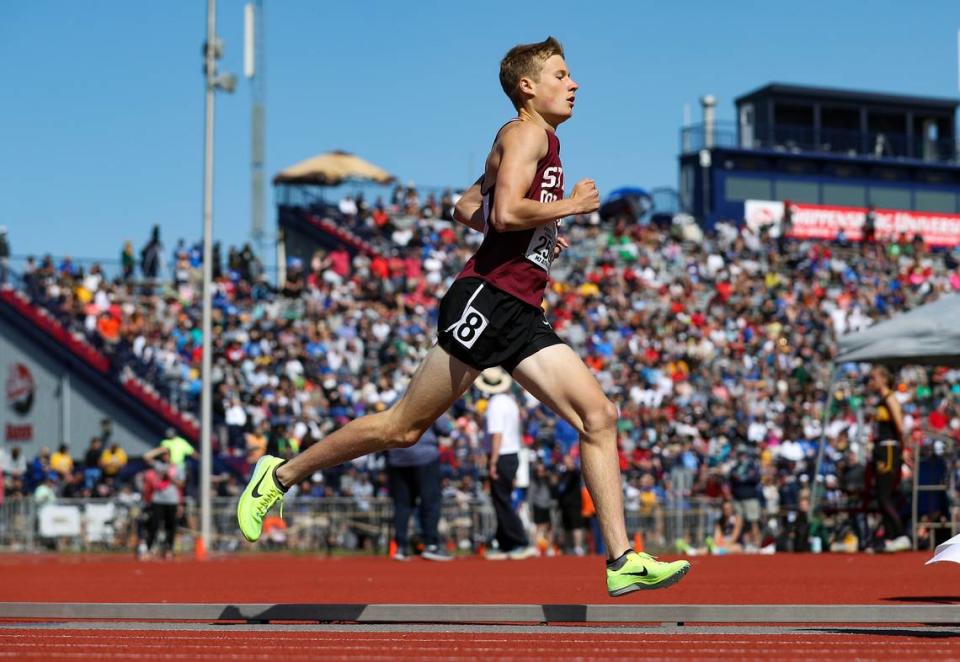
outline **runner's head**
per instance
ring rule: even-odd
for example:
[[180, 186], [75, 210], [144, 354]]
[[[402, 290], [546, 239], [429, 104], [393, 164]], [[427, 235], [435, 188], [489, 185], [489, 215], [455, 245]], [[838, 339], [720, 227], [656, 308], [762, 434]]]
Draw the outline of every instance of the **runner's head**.
[[500, 80], [502, 88], [518, 111], [525, 109], [542, 117], [548, 122], [555, 126], [572, 116], [575, 94], [578, 86], [571, 77], [565, 61], [562, 45], [552, 36], [542, 42], [518, 45], [512, 48], [501, 61]]

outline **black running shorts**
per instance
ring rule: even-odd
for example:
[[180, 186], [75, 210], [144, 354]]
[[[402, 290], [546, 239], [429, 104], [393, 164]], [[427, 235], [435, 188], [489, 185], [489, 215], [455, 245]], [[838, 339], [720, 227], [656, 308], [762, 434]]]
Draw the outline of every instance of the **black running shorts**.
[[563, 342], [548, 323], [542, 310], [493, 287], [484, 281], [476, 278], [465, 278], [454, 282], [440, 303], [438, 326], [438, 343], [445, 351], [473, 368], [480, 370], [500, 365], [511, 374], [521, 361], [542, 349]]

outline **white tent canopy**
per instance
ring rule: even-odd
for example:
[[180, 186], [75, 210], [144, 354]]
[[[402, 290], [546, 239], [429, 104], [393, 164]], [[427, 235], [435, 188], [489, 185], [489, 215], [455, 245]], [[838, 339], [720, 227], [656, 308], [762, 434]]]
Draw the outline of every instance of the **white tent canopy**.
[[839, 338], [839, 353], [835, 363], [858, 362], [868, 362], [892, 365], [926, 365], [960, 367], [960, 294], [951, 294], [875, 325], [859, 333], [848, 334]]
[[[929, 303], [879, 323], [861, 332], [844, 335], [838, 339], [839, 351], [834, 361], [834, 373], [831, 381], [835, 381], [840, 364], [852, 362], [876, 363], [894, 366], [915, 365], [960, 367], [960, 294], [949, 294]], [[960, 559], [960, 535], [947, 542], [953, 545], [947, 554], [947, 543], [938, 547], [938, 554], [944, 558], [935, 557], [932, 561]], [[820, 476], [826, 439], [822, 433], [819, 445], [814, 476]], [[834, 392], [831, 384], [827, 406], [824, 411], [823, 429], [825, 430]], [[917, 472], [914, 476], [913, 522], [916, 522]], [[812, 517], [816, 507], [816, 489], [810, 499], [809, 515]]]

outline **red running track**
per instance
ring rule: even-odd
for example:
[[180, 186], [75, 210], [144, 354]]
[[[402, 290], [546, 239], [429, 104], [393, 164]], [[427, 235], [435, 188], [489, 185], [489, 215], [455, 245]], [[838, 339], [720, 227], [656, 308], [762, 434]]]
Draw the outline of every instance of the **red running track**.
[[[236, 556], [207, 561], [139, 562], [115, 555], [55, 556], [0, 556], [0, 601], [71, 602], [175, 602], [482, 603], [807, 604], [907, 604], [960, 602], [960, 568], [951, 563], [924, 566], [928, 553], [889, 556], [803, 555], [709, 557], [693, 559], [693, 570], [680, 584], [665, 591], [641, 592], [616, 600], [605, 595], [602, 558], [560, 558], [497, 562], [467, 559], [441, 564], [418, 560], [402, 563], [382, 558], [329, 558], [270, 554]], [[472, 632], [372, 632], [357, 628], [341, 631], [231, 631], [227, 625], [219, 631], [182, 631], [1, 628], [0, 659], [33, 660], [282, 660], [399, 659], [489, 660], [572, 659], [819, 659], [960, 659], [960, 638], [954, 629], [870, 632], [861, 627], [814, 626], [801, 632], [769, 630], [766, 634], [683, 633], [666, 634], [654, 627], [647, 633], [604, 631], [577, 633], [549, 625], [537, 634], [483, 630]]]
[[473, 604], [615, 603], [674, 604], [892, 604], [960, 602], [960, 567], [950, 562], [924, 566], [929, 553], [909, 553], [894, 555], [801, 555], [694, 557], [690, 574], [679, 584], [667, 590], [638, 592], [619, 599], [606, 596], [602, 559], [566, 557], [509, 561], [458, 560], [446, 563], [422, 561], [397, 562], [384, 558], [331, 558], [301, 555], [260, 554], [229, 557], [200, 562], [188, 559], [165, 562], [142, 562], [114, 555], [0, 555], [0, 601], [63, 602], [117, 602], [278, 603], [283, 602]]
[[858, 659], [893, 660], [916, 659], [957, 659], [960, 649], [956, 639], [914, 637], [898, 635], [845, 635], [816, 633], [751, 635], [692, 634], [688, 635], [636, 634], [569, 634], [547, 631], [543, 634], [458, 633], [307, 632], [174, 632], [138, 631], [100, 632], [0, 629], [0, 657], [21, 660], [218, 660], [334, 660], [353, 659], [376, 660], [417, 659], [468, 660], [594, 659], [697, 660], [734, 659], [743, 660]]

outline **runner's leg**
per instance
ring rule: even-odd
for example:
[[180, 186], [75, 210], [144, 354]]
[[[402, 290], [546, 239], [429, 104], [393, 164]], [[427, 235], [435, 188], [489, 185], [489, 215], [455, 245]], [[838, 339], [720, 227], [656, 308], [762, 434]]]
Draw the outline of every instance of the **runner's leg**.
[[615, 559], [630, 548], [625, 527], [620, 471], [617, 450], [617, 408], [604, 394], [595, 377], [570, 347], [564, 344], [556, 344], [544, 348], [520, 362], [512, 374], [520, 385], [570, 423], [580, 433], [583, 476], [595, 505], [600, 526], [609, 557]]
[[278, 468], [276, 474], [285, 487], [293, 485], [320, 469], [328, 468], [367, 454], [395, 447], [411, 446], [417, 442], [426, 429], [458, 399], [475, 380], [479, 372], [449, 354], [439, 346], [434, 346], [419, 367], [400, 401], [386, 411], [355, 419]]

